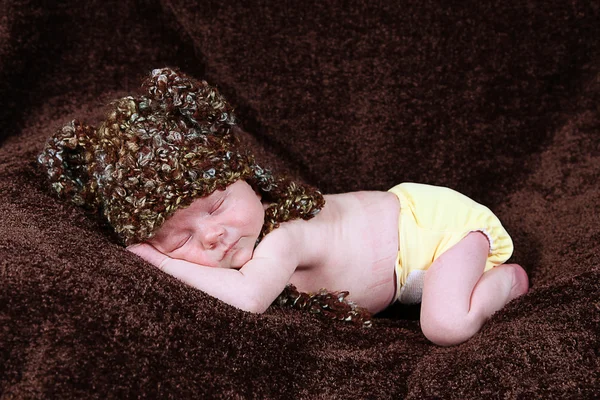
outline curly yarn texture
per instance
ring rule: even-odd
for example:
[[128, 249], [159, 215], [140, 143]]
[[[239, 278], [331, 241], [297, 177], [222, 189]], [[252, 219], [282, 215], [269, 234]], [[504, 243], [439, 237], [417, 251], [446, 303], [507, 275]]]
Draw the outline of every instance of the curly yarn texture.
[[252, 155], [240, 149], [239, 140], [231, 131], [236, 124], [232, 107], [217, 90], [204, 81], [197, 81], [171, 68], [155, 69], [142, 85], [147, 93], [137, 97], [124, 97], [113, 102], [105, 119], [97, 129], [75, 120], [58, 130], [48, 141], [38, 160], [46, 170], [53, 188], [60, 195], [78, 205], [100, 211], [126, 245], [143, 241], [151, 237], [167, 218], [179, 209], [188, 206], [195, 198], [204, 197], [241, 179], [247, 180], [271, 205], [266, 211], [266, 220], [261, 238], [283, 222], [297, 218], [310, 219], [324, 206], [324, 199], [320, 192], [310, 186], [296, 183], [285, 177], [276, 178], [267, 170], [257, 165]]
[[[259, 240], [284, 222], [296, 219], [309, 219], [315, 216], [325, 204], [324, 196], [313, 187], [294, 181], [287, 177], [276, 177], [268, 170], [257, 165], [253, 156], [241, 148], [239, 140], [234, 133], [236, 122], [233, 109], [217, 89], [204, 81], [196, 80], [172, 68], [154, 69], [142, 84], [143, 94], [120, 98], [111, 103], [105, 119], [97, 129], [75, 119], [59, 129], [50, 137], [37, 160], [45, 170], [52, 188], [64, 199], [103, 215], [125, 246], [141, 242], [152, 237], [165, 220], [179, 209], [189, 206], [194, 199], [207, 196], [216, 190], [221, 190], [240, 179], [246, 180], [269, 206], [265, 211], [265, 220]], [[356, 307], [345, 300], [345, 295], [301, 294], [290, 285], [274, 303], [308, 309], [336, 319], [368, 320], [368, 312], [365, 318], [357, 318]]]

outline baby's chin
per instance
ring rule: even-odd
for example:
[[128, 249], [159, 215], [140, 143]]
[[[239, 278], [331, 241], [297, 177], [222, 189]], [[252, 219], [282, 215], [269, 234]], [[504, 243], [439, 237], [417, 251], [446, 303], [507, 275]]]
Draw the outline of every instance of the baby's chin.
[[244, 248], [237, 250], [230, 259], [223, 260], [225, 265], [222, 266], [223, 268], [238, 269], [242, 268], [252, 257], [254, 251]]

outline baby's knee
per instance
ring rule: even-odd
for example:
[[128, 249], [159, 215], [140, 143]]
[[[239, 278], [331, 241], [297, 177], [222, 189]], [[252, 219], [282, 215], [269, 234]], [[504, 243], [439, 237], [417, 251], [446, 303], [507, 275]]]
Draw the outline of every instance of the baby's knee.
[[420, 320], [422, 332], [427, 339], [436, 344], [442, 346], [450, 346], [462, 343], [469, 339], [477, 332], [479, 327], [471, 319], [469, 315], [461, 316], [439, 315], [422, 315]]

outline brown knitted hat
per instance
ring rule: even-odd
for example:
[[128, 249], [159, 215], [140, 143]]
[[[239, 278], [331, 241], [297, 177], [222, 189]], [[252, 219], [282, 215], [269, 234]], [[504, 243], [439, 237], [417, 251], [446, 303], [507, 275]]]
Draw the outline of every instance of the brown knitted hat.
[[151, 237], [166, 219], [178, 209], [190, 205], [195, 198], [204, 197], [241, 179], [246, 180], [271, 206], [266, 210], [265, 223], [261, 237], [285, 221], [297, 218], [310, 219], [324, 206], [323, 195], [312, 187], [294, 182], [284, 177], [275, 178], [270, 172], [257, 165], [252, 155], [241, 149], [238, 138], [234, 135], [235, 119], [232, 108], [219, 92], [205, 81], [196, 81], [173, 68], [154, 69], [142, 85], [145, 93], [138, 96], [121, 98], [112, 103], [106, 118], [97, 129], [75, 120], [60, 129], [49, 139], [38, 160], [47, 173], [54, 190], [74, 203], [102, 213], [126, 245], [143, 241]]
[[[267, 234], [283, 222], [299, 218], [310, 219], [323, 207], [325, 201], [321, 193], [312, 187], [293, 181], [286, 177], [276, 177], [256, 164], [252, 155], [240, 148], [240, 144], [234, 133], [236, 125], [232, 108], [216, 89], [205, 82], [191, 79], [174, 68], [155, 69], [143, 83], [145, 94], [122, 98], [113, 102], [105, 119], [97, 129], [75, 120], [58, 130], [48, 141], [37, 159], [47, 174], [52, 187], [61, 197], [103, 215], [126, 245], [140, 242], [150, 238], [168, 217], [177, 210], [190, 205], [194, 199], [206, 196], [218, 189], [222, 189], [240, 179], [246, 180], [269, 206], [265, 211], [265, 219], [260, 238]], [[369, 312], [346, 300], [347, 292], [328, 292], [324, 290], [313, 294], [300, 293], [289, 283], [273, 304], [307, 310], [323, 317], [353, 322], [365, 326], [371, 326], [371, 317]]]

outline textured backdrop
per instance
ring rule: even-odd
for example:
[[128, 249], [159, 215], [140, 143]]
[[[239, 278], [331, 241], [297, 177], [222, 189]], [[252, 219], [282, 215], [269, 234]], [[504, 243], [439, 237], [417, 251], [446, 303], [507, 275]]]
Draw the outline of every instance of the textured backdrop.
[[[268, 1], [98, 0], [84, 1], [0, 0], [0, 398], [7, 398], [317, 398], [589, 398], [598, 393], [600, 229], [600, 1], [527, 0], [446, 2], [441, 0], [397, 1]], [[532, 282], [532, 291], [496, 314], [470, 342], [449, 349], [430, 345], [420, 332], [417, 309], [396, 307], [377, 319], [372, 330], [319, 320], [301, 312], [271, 308], [265, 315], [246, 314], [176, 281], [119, 247], [104, 227], [81, 210], [54, 199], [34, 161], [48, 135], [74, 117], [95, 125], [111, 99], [138, 90], [141, 78], [153, 68], [170, 65], [217, 85], [235, 107], [247, 141], [269, 165], [317, 186], [327, 193], [365, 189], [384, 190], [405, 180], [450, 186], [493, 208], [513, 237], [517, 248], [512, 260], [526, 266]]]

